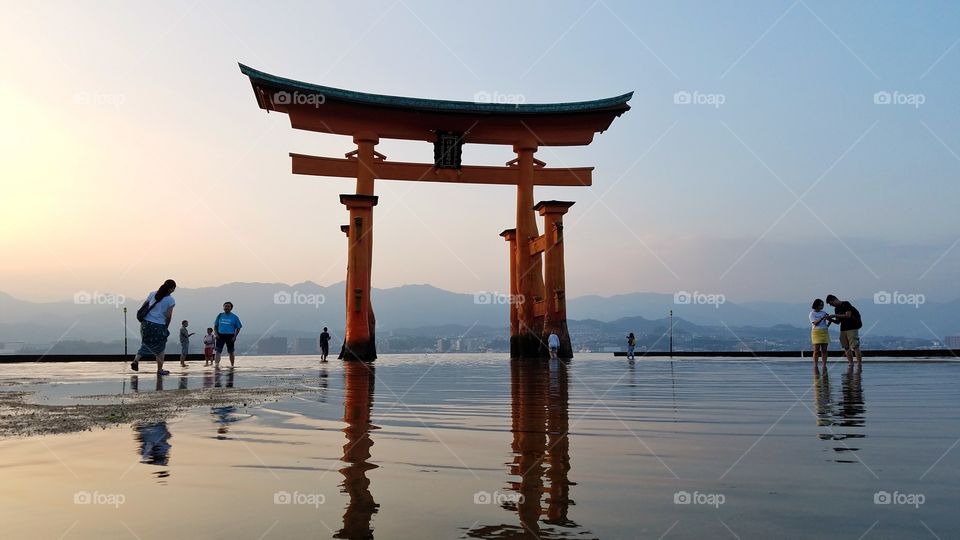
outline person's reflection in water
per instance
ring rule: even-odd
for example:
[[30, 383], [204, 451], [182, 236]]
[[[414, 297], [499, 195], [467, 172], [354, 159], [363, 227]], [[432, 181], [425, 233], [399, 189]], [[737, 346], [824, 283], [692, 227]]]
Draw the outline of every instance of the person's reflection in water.
[[571, 501], [569, 497], [570, 485], [576, 485], [567, 478], [570, 468], [568, 421], [569, 387], [567, 365], [559, 360], [550, 360], [550, 374], [549, 397], [547, 409], [548, 449], [549, 464], [546, 477], [550, 480], [546, 523], [566, 527], [577, 527], [576, 523], [568, 519], [567, 514]]
[[[171, 446], [169, 440], [172, 436], [165, 421], [134, 424], [135, 440], [138, 444], [138, 449], [141, 463], [158, 466], [165, 467], [169, 464], [169, 454]], [[162, 470], [154, 473], [156, 477], [162, 479], [169, 476], [169, 470]]]
[[815, 370], [814, 385], [814, 389], [816, 412], [816, 426], [832, 426], [833, 406], [828, 372], [825, 368], [822, 375], [819, 370]]
[[179, 378], [178, 390], [187, 390], [188, 388], [188, 377], [186, 374], [182, 374]]
[[227, 436], [230, 425], [240, 420], [241, 418], [235, 415], [236, 407], [232, 406], [211, 407], [211, 413], [214, 417], [214, 422], [218, 425], [217, 432], [218, 434], [216, 438], [219, 440], [227, 440], [231, 438]]
[[842, 420], [839, 424], [845, 427], [863, 427], [865, 423], [864, 416], [865, 410], [865, 406], [862, 388], [862, 370], [852, 364], [848, 364], [848, 369], [844, 374], [842, 380], [842, 386], [843, 400], [841, 403], [841, 412]]
[[326, 403], [327, 399], [327, 393], [329, 386], [329, 380], [328, 367], [325, 365], [321, 365], [319, 373], [319, 377], [318, 386], [320, 390], [318, 392], [318, 402], [322, 403]]
[[373, 539], [372, 516], [378, 511], [379, 505], [374, 500], [369, 488], [370, 482], [366, 475], [368, 471], [379, 467], [368, 462], [373, 444], [369, 431], [378, 428], [371, 423], [371, 414], [374, 398], [375, 369], [373, 365], [357, 361], [348, 361], [343, 363], [344, 369], [344, 421], [347, 425], [343, 430], [346, 436], [347, 442], [343, 447], [344, 453], [342, 460], [347, 466], [339, 470], [345, 480], [340, 484], [341, 491], [350, 497], [343, 518], [343, 527], [335, 534], [333, 538], [365, 539]]
[[[571, 469], [569, 435], [569, 385], [568, 364], [561, 360], [545, 361], [527, 359], [511, 361], [512, 450], [515, 456], [510, 466], [510, 474], [520, 480], [510, 482], [509, 489], [518, 495], [513, 503], [508, 496], [500, 507], [518, 514], [521, 526], [505, 524], [474, 527], [465, 534], [472, 538], [520, 538], [527, 539], [590, 538], [589, 533], [580, 529], [579, 525], [568, 517], [569, 507], [574, 504], [570, 497], [570, 486], [577, 485], [568, 478]], [[547, 496], [546, 501], [541, 500], [545, 492]], [[541, 523], [551, 526], [541, 528]]]
[[[841, 463], [859, 463], [854, 453], [861, 448], [849, 446], [849, 440], [866, 438], [865, 434], [857, 431], [865, 426], [865, 404], [862, 388], [862, 369], [852, 363], [842, 377], [842, 395], [840, 401], [834, 405], [829, 390], [829, 381], [827, 376], [818, 377], [819, 387], [814, 387], [817, 392], [817, 401], [818, 425], [827, 427], [830, 432], [817, 434], [821, 440], [833, 441], [841, 443], [831, 447], [834, 452], [843, 456], [832, 460]], [[825, 397], [821, 388], [825, 386]]]
[[164, 377], [159, 375], [158, 375], [156, 379], [156, 382], [155, 391], [159, 392], [164, 390], [164, 383], [163, 385]]
[[139, 379], [137, 375], [132, 375], [130, 379], [131, 392], [135, 393], [139, 393]]

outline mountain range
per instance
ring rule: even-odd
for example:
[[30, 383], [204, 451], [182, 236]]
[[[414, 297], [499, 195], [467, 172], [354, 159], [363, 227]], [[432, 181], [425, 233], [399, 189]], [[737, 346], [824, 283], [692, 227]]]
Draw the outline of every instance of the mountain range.
[[[274, 283], [231, 283], [215, 287], [176, 289], [175, 320], [191, 320], [191, 330], [200, 333], [211, 324], [224, 301], [232, 301], [246, 328], [260, 335], [316, 335], [320, 328], [342, 329], [344, 308], [344, 282], [326, 286], [305, 282], [293, 285]], [[685, 321], [694, 325], [720, 327], [768, 327], [772, 333], [778, 325], [806, 329], [809, 306], [806, 302], [732, 302], [691, 294], [686, 296], [660, 293], [632, 293], [606, 297], [591, 295], [568, 299], [568, 318], [584, 323], [608, 323], [623, 319], [640, 318], [654, 321], [665, 318], [672, 310], [676, 321]], [[144, 300], [85, 290], [61, 302], [29, 302], [0, 292], [0, 342], [50, 343], [61, 339], [107, 341], [123, 338], [123, 306], [128, 308], [127, 321], [129, 333], [137, 334], [136, 310]], [[507, 328], [508, 306], [506, 297], [486, 293], [468, 294], [453, 292], [423, 284], [373, 290], [373, 300], [379, 332], [402, 332], [410, 329], [450, 325]], [[875, 335], [933, 339], [960, 333], [960, 299], [944, 303], [927, 302], [918, 305], [876, 302], [871, 299], [850, 299], [862, 314], [865, 328]]]

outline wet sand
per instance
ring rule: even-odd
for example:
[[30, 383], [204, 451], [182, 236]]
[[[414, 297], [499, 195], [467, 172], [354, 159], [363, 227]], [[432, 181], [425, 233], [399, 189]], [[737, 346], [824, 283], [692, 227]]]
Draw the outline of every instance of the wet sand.
[[[134, 392], [130, 373], [111, 365], [7, 368], [0, 375], [2, 402], [19, 413], [45, 406], [32, 426], [7, 429], [0, 438], [0, 532], [3, 538], [286, 538], [290, 537], [355, 538], [906, 538], [960, 537], [960, 526], [953, 517], [958, 501], [960, 418], [960, 364], [869, 364], [861, 372], [836, 362], [827, 377], [815, 377], [807, 362], [663, 361], [629, 362], [604, 355], [581, 355], [571, 363], [514, 363], [493, 355], [431, 356], [385, 355], [371, 370], [362, 364], [291, 357], [240, 359], [231, 379], [195, 365], [183, 372], [175, 365], [158, 389], [155, 376], [140, 374]], [[893, 504], [875, 504], [877, 493], [900, 496]], [[73, 413], [84, 430], [65, 433]], [[906, 495], [923, 495], [923, 504], [909, 505]], [[133, 417], [109, 417], [121, 406]]]

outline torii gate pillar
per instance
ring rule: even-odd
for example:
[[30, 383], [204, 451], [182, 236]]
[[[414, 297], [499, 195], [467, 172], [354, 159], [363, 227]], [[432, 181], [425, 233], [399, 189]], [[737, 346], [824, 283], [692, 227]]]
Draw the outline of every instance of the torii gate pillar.
[[348, 227], [343, 227], [348, 237], [346, 293], [346, 325], [344, 339], [344, 345], [339, 358], [346, 360], [358, 360], [367, 361], [376, 359], [376, 353], [374, 327], [375, 323], [370, 298], [371, 287], [372, 221], [373, 208], [378, 202], [378, 196], [368, 195], [340, 194], [340, 201], [348, 208], [350, 220]]
[[519, 357], [519, 311], [521, 308], [521, 299], [518, 291], [517, 272], [517, 236], [516, 229], [506, 229], [500, 235], [508, 242], [509, 250], [509, 288], [510, 292], [509, 299], [510, 317], [509, 315], [510, 327], [510, 350], [511, 358], [515, 358]]
[[[545, 296], [544, 301], [545, 308], [542, 335], [542, 343], [547, 343], [547, 339], [551, 333], [556, 333], [560, 340], [558, 358], [569, 358], [573, 357], [566, 315], [563, 228], [562, 217], [575, 202], [552, 200], [539, 202], [534, 208], [544, 219], [543, 251]], [[546, 355], [549, 356], [549, 351], [545, 350]]]
[[518, 312], [519, 318], [516, 339], [511, 335], [511, 342], [517, 341], [517, 350], [510, 355], [515, 358], [535, 358], [541, 356], [541, 337], [543, 322], [541, 302], [544, 296], [544, 288], [541, 258], [540, 254], [530, 250], [530, 243], [538, 238], [539, 234], [533, 207], [533, 192], [535, 168], [534, 154], [537, 149], [537, 144], [531, 140], [514, 146], [517, 157], [516, 163], [519, 170], [519, 180], [517, 186], [516, 227], [516, 270]]

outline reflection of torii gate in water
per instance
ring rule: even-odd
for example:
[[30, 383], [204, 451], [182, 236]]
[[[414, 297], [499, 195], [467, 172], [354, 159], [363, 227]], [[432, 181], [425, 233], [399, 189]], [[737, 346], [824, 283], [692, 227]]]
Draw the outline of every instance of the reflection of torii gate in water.
[[[517, 185], [516, 228], [500, 233], [510, 244], [510, 336], [512, 358], [546, 356], [546, 337], [553, 331], [561, 338], [560, 357], [573, 357], [566, 322], [562, 217], [573, 202], [544, 200], [534, 205], [533, 186], [591, 186], [593, 168], [548, 168], [533, 156], [539, 146], [587, 145], [616, 118], [628, 110], [632, 93], [596, 101], [550, 104], [523, 104], [475, 103], [398, 97], [354, 92], [296, 81], [267, 74], [240, 64], [241, 72], [250, 78], [260, 109], [288, 114], [292, 128], [351, 136], [358, 147], [343, 159], [291, 154], [293, 174], [356, 178], [356, 192], [339, 197], [349, 212], [349, 224], [342, 227], [348, 238], [346, 293], [346, 325], [342, 359], [375, 360], [375, 321], [370, 297], [371, 283], [373, 208], [379, 199], [374, 194], [374, 179]], [[427, 141], [434, 144], [434, 164], [390, 162], [373, 148], [383, 138]], [[462, 144], [466, 143], [511, 145], [518, 157], [501, 167], [461, 165]], [[544, 235], [538, 233], [535, 211], [544, 217]]]

